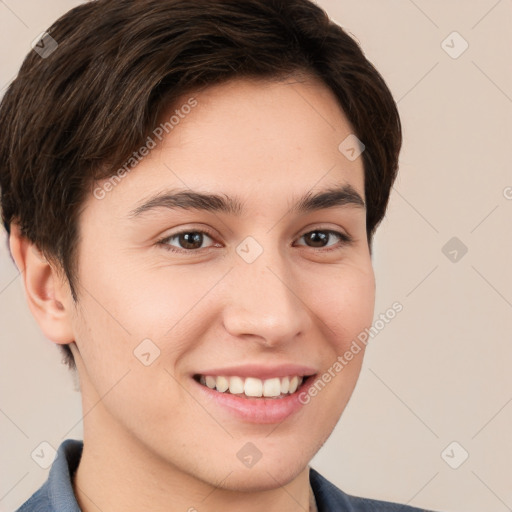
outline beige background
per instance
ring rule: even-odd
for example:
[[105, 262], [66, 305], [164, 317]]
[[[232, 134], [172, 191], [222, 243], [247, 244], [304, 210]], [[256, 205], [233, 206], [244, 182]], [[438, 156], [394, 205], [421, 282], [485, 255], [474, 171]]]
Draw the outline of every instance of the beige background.
[[[388, 214], [377, 234], [374, 261], [377, 278], [376, 317], [397, 300], [405, 309], [370, 342], [359, 383], [345, 413], [328, 442], [312, 461], [312, 466], [346, 492], [405, 503], [436, 510], [459, 512], [499, 512], [512, 510], [512, 378], [508, 370], [512, 357], [512, 179], [510, 150], [512, 142], [512, 0], [320, 0], [331, 16], [359, 40], [366, 54], [387, 80], [401, 111], [405, 138], [399, 177], [393, 190]], [[0, 511], [12, 511], [45, 481], [49, 470], [42, 470], [31, 458], [32, 451], [44, 440], [56, 448], [65, 437], [82, 438], [80, 397], [53, 344], [44, 339], [27, 308], [19, 276], [2, 241], [0, 252], [0, 386], [0, 422], [1, 436]], [[80, 2], [69, 0], [0, 0], [0, 95], [14, 76], [32, 41], [60, 15]], [[455, 236], [468, 248], [468, 253], [454, 263], [441, 250]], [[461, 446], [445, 452], [445, 459], [457, 463], [464, 448], [470, 456], [458, 469], [452, 469], [441, 455], [454, 440]], [[463, 41], [450, 33], [457, 31], [470, 46], [456, 60], [446, 53], [461, 50]]]

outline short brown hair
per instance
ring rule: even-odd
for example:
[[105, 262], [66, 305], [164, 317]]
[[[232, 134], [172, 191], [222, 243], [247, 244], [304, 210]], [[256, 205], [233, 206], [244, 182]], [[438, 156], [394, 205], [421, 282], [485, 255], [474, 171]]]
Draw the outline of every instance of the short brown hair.
[[[72, 9], [49, 28], [46, 43], [55, 41], [52, 54], [44, 55], [34, 49], [26, 57], [16, 78], [6, 92], [0, 106], [0, 178], [2, 218], [8, 234], [12, 221], [19, 225], [21, 233], [64, 271], [76, 303], [78, 221], [81, 206], [96, 180], [110, 177], [147, 139], [165, 109], [184, 94], [236, 78], [258, 78], [274, 80], [302, 72], [321, 79], [334, 93], [358, 137], [366, 147], [362, 155], [365, 173], [366, 223], [370, 252], [374, 231], [385, 215], [391, 188], [396, 176], [402, 139], [400, 119], [394, 100], [382, 77], [364, 55], [358, 44], [319, 7], [310, 0], [95, 0]], [[76, 368], [71, 351], [67, 345], [60, 345], [69, 368]]]

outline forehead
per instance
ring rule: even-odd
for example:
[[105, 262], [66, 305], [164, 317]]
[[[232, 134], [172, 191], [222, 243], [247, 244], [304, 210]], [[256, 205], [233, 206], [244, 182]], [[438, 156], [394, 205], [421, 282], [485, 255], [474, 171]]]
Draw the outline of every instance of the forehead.
[[151, 137], [153, 149], [132, 168], [129, 164], [123, 178], [115, 181], [98, 207], [109, 208], [120, 215], [132, 210], [143, 198], [167, 188], [191, 189], [207, 193], [218, 193], [245, 198], [262, 206], [275, 204], [276, 200], [287, 202], [289, 197], [302, 197], [306, 191], [317, 188], [324, 189], [341, 184], [348, 184], [364, 198], [364, 175], [362, 158], [348, 159], [339, 146], [354, 132], [334, 95], [324, 84], [316, 80], [277, 82], [267, 82], [260, 80], [236, 80], [208, 88], [200, 92], [182, 97], [165, 112]]

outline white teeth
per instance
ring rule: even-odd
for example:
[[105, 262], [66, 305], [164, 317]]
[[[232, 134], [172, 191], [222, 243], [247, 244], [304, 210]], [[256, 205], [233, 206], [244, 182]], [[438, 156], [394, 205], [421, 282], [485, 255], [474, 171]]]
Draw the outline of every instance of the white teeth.
[[263, 397], [275, 398], [280, 396], [294, 393], [303, 382], [303, 377], [295, 376], [279, 378], [277, 377], [263, 380], [251, 377], [244, 378], [237, 376], [232, 376], [228, 377], [224, 376], [200, 376], [200, 383], [211, 389], [215, 389], [220, 392], [227, 392], [238, 395], [244, 394], [249, 397]]
[[298, 381], [298, 377], [296, 376], [295, 376], [291, 378], [289, 386], [289, 393], [293, 393], [295, 392], [297, 388], [299, 383]]
[[244, 392], [246, 396], [255, 397], [261, 397], [263, 393], [263, 382], [259, 379], [250, 377], [245, 379], [244, 388]]
[[215, 377], [210, 376], [206, 376], [205, 378], [205, 382], [208, 387], [212, 389], [215, 389], [216, 385], [216, 381]]
[[281, 395], [281, 384], [279, 378], [271, 378], [273, 379], [268, 379], [264, 381], [263, 386], [263, 396], [268, 397], [272, 397]]
[[285, 394], [288, 393], [289, 393], [289, 385], [290, 381], [289, 377], [285, 377], [281, 379], [281, 392]]
[[244, 392], [244, 382], [242, 378], [234, 376], [229, 378], [229, 392], [232, 394], [239, 394]]
[[217, 390], [221, 392], [225, 392], [229, 387], [229, 382], [227, 378], [223, 376], [220, 376], [216, 378], [216, 386]]

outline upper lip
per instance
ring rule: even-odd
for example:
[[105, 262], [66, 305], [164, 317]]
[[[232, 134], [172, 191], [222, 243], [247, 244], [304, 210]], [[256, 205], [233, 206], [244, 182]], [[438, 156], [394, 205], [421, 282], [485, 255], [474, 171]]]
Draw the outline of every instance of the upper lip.
[[288, 376], [309, 376], [318, 373], [314, 368], [308, 366], [293, 364], [285, 364], [273, 366], [265, 365], [246, 364], [246, 365], [233, 366], [221, 368], [214, 368], [198, 372], [194, 375], [215, 376], [233, 376], [258, 378], [262, 380], [277, 377], [281, 378]]

